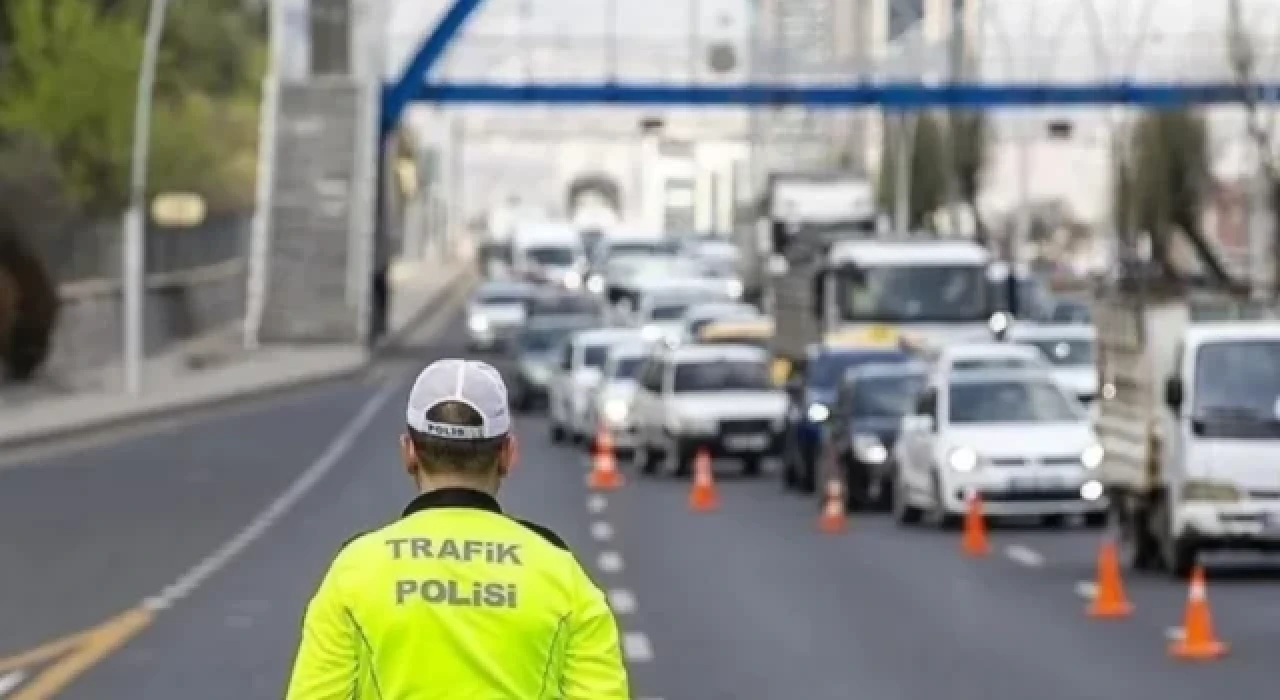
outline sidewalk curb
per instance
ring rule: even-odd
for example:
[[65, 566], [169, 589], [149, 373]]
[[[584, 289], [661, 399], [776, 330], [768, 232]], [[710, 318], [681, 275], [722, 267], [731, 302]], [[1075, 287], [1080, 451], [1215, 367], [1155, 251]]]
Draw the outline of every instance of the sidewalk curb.
[[[186, 418], [187, 414], [220, 409], [360, 376], [369, 370], [384, 350], [402, 341], [439, 314], [453, 313], [466, 298], [459, 293], [460, 270], [437, 287], [403, 326], [387, 336], [372, 349], [352, 348], [359, 354], [350, 360], [305, 372], [273, 377], [258, 381], [250, 387], [232, 386], [223, 391], [212, 392], [194, 396], [149, 401], [145, 398], [138, 400], [139, 405], [131, 406], [87, 420], [81, 420], [40, 427], [11, 436], [0, 436], [0, 449], [14, 451], [38, 446], [63, 438], [73, 437], [78, 439], [164, 418]], [[446, 304], [437, 303], [443, 298], [447, 299]]]

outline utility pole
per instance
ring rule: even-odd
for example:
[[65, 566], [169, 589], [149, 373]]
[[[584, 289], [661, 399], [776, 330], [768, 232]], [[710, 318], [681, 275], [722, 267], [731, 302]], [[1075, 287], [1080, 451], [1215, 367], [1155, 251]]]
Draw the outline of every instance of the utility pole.
[[[961, 114], [954, 106], [950, 111], [949, 130], [951, 170], [951, 176], [946, 179], [948, 186], [948, 216], [953, 235], [959, 235], [962, 224], [961, 179], [960, 139], [970, 136], [961, 127]], [[949, 52], [948, 60], [949, 82], [954, 87], [966, 77], [965, 65], [966, 55], [966, 39], [965, 26], [966, 0], [952, 0], [950, 7]]]
[[285, 67], [285, 41], [286, 9], [284, 3], [277, 0], [265, 2], [268, 15], [268, 64], [263, 80], [262, 107], [260, 117], [255, 210], [252, 222], [247, 271], [246, 311], [243, 330], [243, 346], [250, 351], [259, 347], [259, 335], [264, 312], [268, 270], [270, 242], [271, 209], [274, 198], [276, 142], [281, 84]]
[[163, 32], [168, 0], [151, 0], [138, 81], [133, 130], [129, 203], [124, 217], [122, 281], [124, 317], [123, 357], [125, 391], [136, 397], [142, 390], [141, 369], [144, 352], [144, 299], [146, 288], [145, 278], [147, 167], [149, 157], [151, 112], [159, 47]]

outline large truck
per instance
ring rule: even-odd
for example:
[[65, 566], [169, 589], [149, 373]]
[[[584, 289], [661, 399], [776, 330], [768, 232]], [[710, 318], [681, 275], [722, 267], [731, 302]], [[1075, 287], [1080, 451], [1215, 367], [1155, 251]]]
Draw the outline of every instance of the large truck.
[[794, 368], [806, 358], [811, 346], [827, 343], [856, 344], [864, 337], [867, 344], [879, 345], [890, 339], [912, 339], [922, 344], [941, 345], [949, 342], [991, 339], [993, 317], [1001, 308], [991, 277], [993, 273], [991, 253], [973, 241], [934, 238], [924, 233], [910, 237], [836, 241], [806, 258], [789, 254], [785, 270], [773, 279], [777, 331], [771, 349], [776, 357]]
[[1280, 431], [1280, 324], [1272, 314], [1218, 299], [1203, 303], [1190, 300], [1184, 295], [1118, 287], [1096, 297], [1093, 310], [1097, 333], [1097, 366], [1100, 390], [1095, 416], [1101, 458], [1097, 477], [1107, 496], [1122, 559], [1135, 570], [1164, 570], [1185, 577], [1207, 552], [1223, 550], [1280, 551]]
[[793, 256], [803, 256], [807, 250], [823, 248], [835, 239], [851, 237], [874, 237], [879, 223], [872, 182], [867, 177], [851, 173], [777, 172], [767, 176], [757, 218], [753, 226], [740, 228], [736, 233], [740, 254], [740, 275], [744, 289], [744, 298], [769, 310], [774, 302], [769, 295], [772, 276], [779, 271], [783, 261]]

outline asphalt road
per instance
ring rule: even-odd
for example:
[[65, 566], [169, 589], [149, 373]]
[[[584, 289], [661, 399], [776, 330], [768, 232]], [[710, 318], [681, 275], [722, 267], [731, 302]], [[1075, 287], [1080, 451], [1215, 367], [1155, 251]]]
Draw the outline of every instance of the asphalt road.
[[[1280, 644], [1280, 574], [1255, 571], [1212, 579], [1209, 593], [1221, 637], [1233, 646], [1228, 658], [1199, 666], [1176, 662], [1165, 653], [1170, 628], [1179, 626], [1186, 586], [1154, 576], [1126, 580], [1136, 613], [1125, 621], [1098, 622], [1083, 615], [1099, 532], [1083, 530], [1000, 529], [992, 533], [994, 555], [981, 561], [962, 558], [955, 533], [900, 529], [881, 516], [856, 516], [842, 536], [818, 533], [814, 502], [782, 493], [775, 478], [744, 482], [725, 469], [718, 483], [722, 504], [717, 513], [690, 513], [684, 483], [633, 474], [619, 492], [595, 497], [584, 489], [585, 460], [579, 451], [550, 444], [540, 416], [519, 421], [522, 461], [503, 495], [512, 511], [555, 527], [586, 561], [620, 613], [636, 698], [776, 700], [916, 700], [927, 697], [984, 700], [1077, 700], [1101, 697], [1150, 697], [1164, 700], [1267, 697], [1280, 681], [1273, 657]], [[394, 519], [411, 494], [398, 465], [395, 445], [408, 378], [396, 372], [461, 350], [460, 326], [455, 320], [438, 339], [402, 354], [376, 378], [334, 384], [81, 451], [0, 470], [0, 699], [217, 700], [279, 697], [290, 664], [302, 607], [335, 550], [350, 534]]]

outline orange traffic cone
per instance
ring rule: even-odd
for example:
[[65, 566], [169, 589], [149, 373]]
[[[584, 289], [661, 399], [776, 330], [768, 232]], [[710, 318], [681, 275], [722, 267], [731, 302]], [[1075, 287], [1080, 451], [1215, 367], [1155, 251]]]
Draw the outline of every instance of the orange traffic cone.
[[699, 451], [695, 459], [693, 481], [689, 496], [689, 508], [695, 512], [708, 512], [716, 510], [719, 506], [719, 500], [715, 485], [711, 461], [709, 453], [704, 449]]
[[1181, 637], [1170, 644], [1169, 653], [1174, 657], [1187, 660], [1209, 660], [1219, 658], [1227, 653], [1229, 647], [1216, 637], [1213, 627], [1210, 609], [1207, 597], [1204, 571], [1202, 566], [1196, 566], [1192, 574], [1185, 611]]
[[1087, 615], [1096, 618], [1111, 619], [1128, 617], [1134, 608], [1127, 598], [1121, 577], [1119, 561], [1114, 542], [1108, 538], [1103, 540], [1098, 553], [1096, 580], [1096, 593], [1087, 609]]
[[622, 477], [618, 470], [611, 437], [607, 430], [601, 428], [598, 432], [595, 442], [592, 457], [592, 469], [589, 475], [588, 482], [589, 488], [596, 491], [610, 491], [618, 489], [622, 484]]
[[965, 555], [972, 557], [984, 557], [990, 553], [990, 548], [987, 538], [984, 515], [980, 496], [975, 492], [968, 497], [967, 508], [964, 518], [962, 542], [962, 550]]
[[821, 532], [832, 534], [842, 533], [847, 528], [847, 519], [843, 484], [839, 478], [829, 478], [824, 496], [823, 509], [819, 519], [819, 528]]

